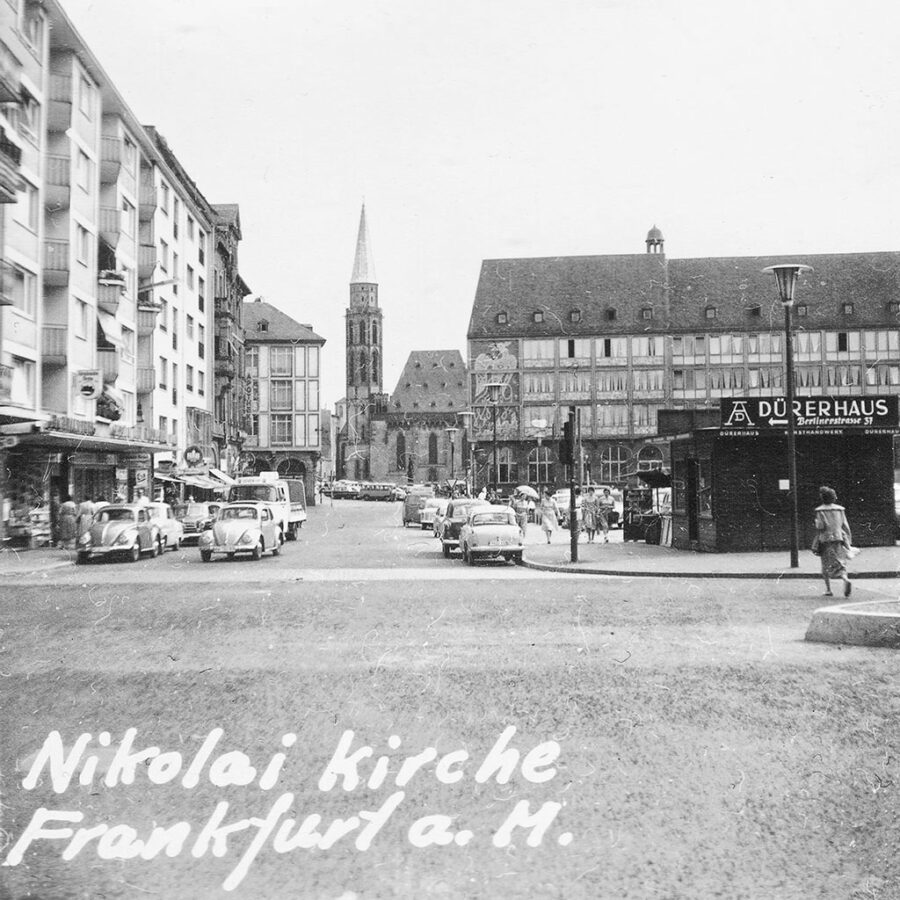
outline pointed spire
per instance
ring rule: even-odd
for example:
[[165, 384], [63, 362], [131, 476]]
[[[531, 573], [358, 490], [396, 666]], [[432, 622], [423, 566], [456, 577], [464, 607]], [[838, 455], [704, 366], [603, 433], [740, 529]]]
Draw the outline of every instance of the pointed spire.
[[354, 265], [350, 284], [366, 283], [373, 284], [377, 283], [374, 265], [372, 257], [365, 210], [365, 204], [363, 203], [361, 212]]

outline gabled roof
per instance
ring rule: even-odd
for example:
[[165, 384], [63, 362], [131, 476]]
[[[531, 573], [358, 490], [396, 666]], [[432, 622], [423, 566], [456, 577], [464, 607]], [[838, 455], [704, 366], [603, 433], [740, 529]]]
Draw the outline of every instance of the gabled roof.
[[426, 350], [411, 352], [391, 397], [389, 407], [389, 412], [458, 412], [464, 410], [467, 404], [466, 367], [461, 353], [457, 350]]
[[216, 226], [232, 227], [236, 230], [238, 239], [242, 239], [240, 221], [239, 204], [212, 204], [212, 207], [216, 214]]
[[364, 283], [371, 284], [377, 284], [377, 279], [371, 249], [371, 244], [369, 236], [365, 210], [365, 204], [362, 204], [353, 270], [350, 284], [357, 284]]
[[[483, 260], [468, 332], [469, 339], [496, 335], [506, 329], [512, 334], [538, 338], [545, 336], [595, 334], [601, 331], [633, 331], [636, 312], [644, 306], [663, 306], [666, 274], [665, 256], [661, 254], [632, 254], [624, 255]], [[497, 316], [506, 313], [507, 323], [498, 323]], [[536, 322], [534, 313], [541, 313], [544, 321]], [[608, 316], [614, 310], [614, 319]]]
[[[308, 326], [297, 322], [268, 302], [262, 300], [244, 301], [243, 310], [243, 325], [246, 343], [255, 342], [277, 342], [282, 341], [319, 343], [324, 344], [325, 339], [318, 335]], [[266, 331], [259, 330], [259, 325], [263, 321], [266, 325]]]

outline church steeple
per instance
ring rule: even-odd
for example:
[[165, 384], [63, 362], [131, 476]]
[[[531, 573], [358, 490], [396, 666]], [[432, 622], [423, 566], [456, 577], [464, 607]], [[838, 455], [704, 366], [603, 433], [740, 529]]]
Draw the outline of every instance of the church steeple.
[[374, 264], [371, 252], [371, 247], [366, 217], [365, 203], [362, 204], [356, 249], [351, 284], [373, 284], [377, 283]]

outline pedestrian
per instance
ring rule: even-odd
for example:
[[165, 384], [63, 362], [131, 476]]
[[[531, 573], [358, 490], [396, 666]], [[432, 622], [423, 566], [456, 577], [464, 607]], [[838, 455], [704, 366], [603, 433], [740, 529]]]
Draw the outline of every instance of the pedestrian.
[[59, 519], [59, 543], [62, 548], [67, 549], [75, 549], [75, 543], [78, 532], [77, 517], [78, 519], [78, 508], [68, 495], [64, 495], [64, 499], [60, 506]]
[[599, 501], [595, 494], [594, 487], [588, 487], [586, 496], [582, 499], [582, 516], [583, 526], [587, 534], [587, 543], [593, 543], [598, 521]]
[[551, 537], [558, 524], [560, 514], [558, 506], [548, 487], [544, 489], [540, 504], [541, 528], [545, 534], [547, 543], [551, 543]]
[[51, 546], [55, 547], [59, 545], [60, 541], [59, 532], [59, 520], [61, 501], [59, 491], [53, 490], [51, 494], [49, 506], [51, 537]]
[[110, 504], [108, 502], [102, 494], [98, 494], [94, 501], [93, 508], [93, 512], [95, 516], [102, 508]]
[[526, 534], [528, 509], [527, 499], [523, 493], [516, 491], [511, 500], [511, 506], [513, 509], [523, 542]]
[[78, 507], [77, 516], [77, 535], [79, 538], [90, 530], [94, 514], [94, 503], [89, 499], [85, 498]]
[[825, 585], [825, 596], [833, 596], [830, 579], [839, 577], [844, 581], [843, 593], [846, 598], [850, 596], [852, 588], [846, 562], [851, 544], [851, 532], [844, 507], [836, 503], [837, 495], [833, 488], [823, 486], [818, 490], [822, 504], [815, 509], [816, 538], [815, 543], [821, 562], [821, 571]]
[[137, 505], [144, 506], [148, 506], [150, 502], [149, 498], [148, 498], [144, 489], [140, 487], [136, 489], [135, 502]]
[[609, 543], [609, 513], [614, 510], [615, 505], [609, 488], [604, 488], [603, 493], [599, 499], [598, 504], [598, 523], [604, 535], [604, 542]]

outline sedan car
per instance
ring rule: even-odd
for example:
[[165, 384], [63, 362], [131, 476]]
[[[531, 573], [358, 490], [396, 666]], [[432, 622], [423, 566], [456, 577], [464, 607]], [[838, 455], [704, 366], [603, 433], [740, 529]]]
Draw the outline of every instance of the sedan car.
[[76, 562], [81, 565], [94, 558], [123, 555], [133, 562], [137, 562], [143, 552], [157, 557], [162, 551], [163, 541], [158, 525], [152, 519], [147, 507], [134, 504], [117, 504], [104, 506], [94, 517], [90, 530], [78, 538]]
[[270, 550], [273, 556], [279, 554], [283, 535], [269, 504], [254, 502], [239, 502], [223, 505], [211, 528], [201, 534], [198, 543], [202, 560], [209, 563], [214, 553], [223, 553], [231, 560], [239, 553], [249, 554], [254, 560], [260, 559], [263, 553]]
[[422, 506], [419, 513], [419, 523], [422, 530], [433, 530], [435, 519], [439, 513], [442, 505], [446, 506], [447, 501], [440, 498], [429, 497]]
[[499, 558], [520, 562], [524, 548], [520, 529], [516, 521], [515, 513], [509, 507], [492, 505], [485, 507], [481, 506], [472, 508], [465, 523], [460, 530], [459, 545], [464, 561], [472, 566], [478, 558]]
[[181, 518], [183, 530], [182, 543], [199, 541], [200, 534], [211, 525], [221, 506], [221, 503], [189, 502]]
[[163, 552], [167, 549], [180, 550], [184, 534], [183, 524], [176, 517], [173, 509], [169, 504], [161, 502], [151, 502], [146, 507], [152, 520], [158, 527], [163, 543]]
[[451, 501], [441, 522], [441, 528], [440, 537], [442, 545], [442, 551], [445, 558], [449, 558], [452, 551], [459, 548], [460, 530], [466, 522], [469, 514], [473, 508], [480, 507], [491, 508], [481, 500], [468, 498], [457, 499]]

